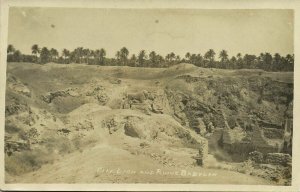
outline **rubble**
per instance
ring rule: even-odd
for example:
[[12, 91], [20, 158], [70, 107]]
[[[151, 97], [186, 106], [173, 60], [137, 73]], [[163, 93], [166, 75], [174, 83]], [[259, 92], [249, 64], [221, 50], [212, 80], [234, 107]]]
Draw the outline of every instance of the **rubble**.
[[24, 141], [20, 140], [18, 141], [14, 141], [6, 140], [5, 143], [5, 153], [9, 156], [13, 154], [15, 152], [19, 152], [25, 150], [30, 150], [30, 146], [29, 142]]
[[13, 104], [6, 105], [5, 108], [5, 115], [8, 116], [16, 114], [23, 112], [30, 111], [30, 107], [28, 105], [24, 104], [16, 103], [11, 103]]
[[56, 97], [66, 97], [68, 96], [77, 97], [81, 95], [73, 89], [72, 88], [68, 88], [64, 90], [59, 90], [54, 92], [50, 92], [45, 95], [42, 95], [42, 99], [47, 103], [51, 103]]
[[264, 161], [264, 157], [263, 153], [262, 153], [258, 151], [252, 151], [254, 152], [250, 152], [248, 156], [248, 158], [252, 161], [256, 163], [262, 163]]
[[127, 124], [126, 122], [124, 128], [125, 132], [124, 133], [129, 136], [133, 137], [142, 138], [143, 136], [141, 132], [136, 128], [133, 126], [137, 126], [135, 125], [131, 122], [127, 122]]
[[103, 86], [99, 85], [97, 86], [91, 91], [86, 92], [86, 96], [91, 96], [95, 98], [98, 102], [99, 104], [104, 105], [109, 101], [109, 98], [105, 92], [105, 88]]
[[85, 122], [80, 122], [75, 125], [73, 125], [73, 129], [75, 129], [77, 131], [85, 130], [88, 131], [94, 130], [94, 126], [90, 121], [86, 120], [83, 121]]
[[268, 153], [266, 156], [265, 162], [268, 163], [277, 165], [281, 165], [286, 166], [292, 162], [292, 158], [289, 154], [279, 153]]
[[7, 83], [8, 89], [12, 90], [17, 93], [19, 93], [25, 96], [30, 97], [31, 97], [31, 92], [29, 88], [14, 76], [12, 76], [9, 72], [7, 75]]

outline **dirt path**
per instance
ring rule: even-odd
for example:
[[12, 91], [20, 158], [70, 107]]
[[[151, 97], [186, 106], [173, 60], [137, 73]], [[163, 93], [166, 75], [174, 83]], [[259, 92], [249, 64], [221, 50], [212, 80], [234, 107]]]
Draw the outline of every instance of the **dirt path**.
[[186, 168], [178, 167], [171, 167], [161, 164], [154, 160], [142, 154], [135, 154], [108, 144], [104, 142], [82, 152], [75, 152], [65, 156], [53, 164], [49, 164], [34, 172], [23, 175], [19, 177], [11, 178], [7, 178], [7, 183], [175, 183], [212, 184], [247, 184], [276, 185], [273, 183], [261, 178], [230, 171], [187, 166]]

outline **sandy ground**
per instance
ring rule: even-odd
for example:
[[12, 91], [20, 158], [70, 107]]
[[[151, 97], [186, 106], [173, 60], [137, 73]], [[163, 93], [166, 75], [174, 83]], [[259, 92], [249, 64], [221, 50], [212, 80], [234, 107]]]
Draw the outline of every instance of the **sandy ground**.
[[172, 166], [161, 163], [154, 158], [149, 158], [148, 152], [152, 150], [157, 152], [159, 151], [154, 144], [148, 150], [144, 150], [144, 154], [138, 149], [134, 152], [133, 150], [139, 141], [136, 139], [127, 138], [121, 135], [113, 140], [109, 139], [110, 135], [108, 134], [103, 137], [102, 142], [81, 152], [75, 152], [64, 156], [58, 159], [52, 164], [45, 165], [39, 170], [17, 177], [5, 179], [10, 183], [172, 183], [225, 184], [248, 184], [275, 185], [275, 183], [256, 177], [231, 171], [203, 168], [193, 165], [190, 153], [195, 153], [195, 151], [184, 148], [180, 149], [176, 148], [167, 150], [168, 157], [177, 160]]

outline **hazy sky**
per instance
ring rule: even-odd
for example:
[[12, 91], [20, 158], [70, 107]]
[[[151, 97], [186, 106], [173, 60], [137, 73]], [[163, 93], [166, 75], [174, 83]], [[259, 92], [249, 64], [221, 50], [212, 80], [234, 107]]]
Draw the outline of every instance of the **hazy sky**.
[[277, 52], [284, 55], [289, 53], [293, 53], [293, 10], [189, 10], [127, 9], [91, 9], [69, 8], [19, 8], [15, 7], [10, 9], [9, 16], [9, 28], [8, 43], [13, 45], [23, 53], [31, 53], [31, 46], [37, 43], [40, 47], [45, 46], [49, 48], [54, 47], [60, 52], [64, 48], [72, 50], [76, 47], [81, 46], [92, 49], [106, 48], [108, 56], [114, 56], [117, 50], [124, 46], [129, 49], [130, 53], [137, 53], [142, 49], [148, 51], [154, 50], [160, 54], [165, 55], [172, 51], [182, 56], [187, 52], [204, 54], [208, 49], [213, 48], [217, 53], [222, 49], [228, 50], [229, 55], [236, 55], [237, 52], [253, 54], [258, 54], [262, 52], [269, 52], [273, 54]]

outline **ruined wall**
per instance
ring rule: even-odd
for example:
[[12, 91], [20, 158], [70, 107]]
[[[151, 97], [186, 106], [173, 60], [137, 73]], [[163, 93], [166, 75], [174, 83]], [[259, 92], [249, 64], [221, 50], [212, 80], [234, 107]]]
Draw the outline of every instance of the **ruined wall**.
[[268, 138], [269, 139], [283, 139], [284, 131], [283, 129], [269, 128], [263, 128], [263, 133], [264, 137]]
[[289, 154], [279, 153], [269, 153], [266, 155], [265, 162], [268, 163], [277, 165], [281, 165], [285, 166], [291, 163], [292, 161], [292, 159], [290, 155]]
[[120, 108], [138, 110], [149, 115], [150, 113], [163, 114], [170, 114], [170, 109], [169, 105], [168, 100], [163, 90], [154, 90], [156, 91], [150, 90], [141, 90], [141, 91], [133, 93], [131, 92], [127, 92], [126, 91], [124, 100], [123, 100]]

